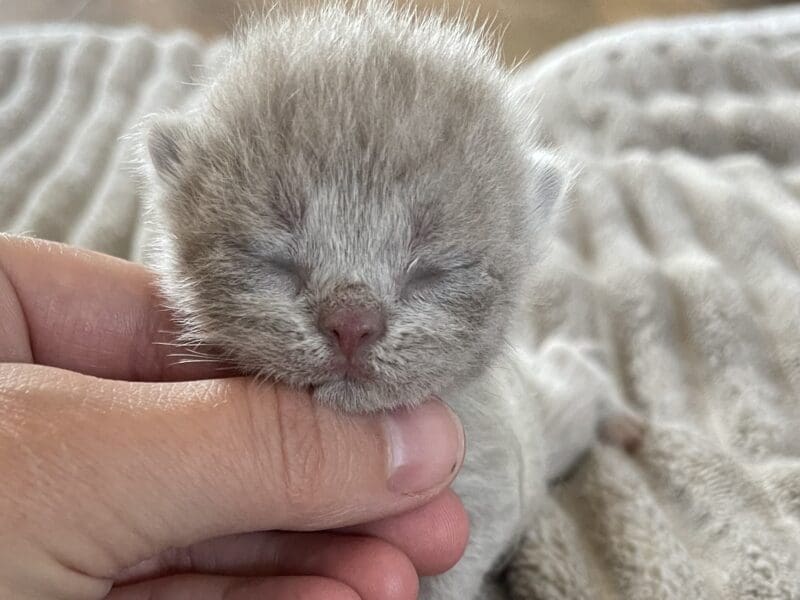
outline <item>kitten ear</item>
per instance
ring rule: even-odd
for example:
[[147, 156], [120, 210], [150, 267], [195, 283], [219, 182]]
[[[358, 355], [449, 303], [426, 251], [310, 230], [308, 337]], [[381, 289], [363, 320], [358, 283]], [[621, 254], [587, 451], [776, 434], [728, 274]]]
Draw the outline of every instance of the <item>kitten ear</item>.
[[186, 125], [175, 116], [165, 116], [153, 121], [148, 126], [146, 136], [146, 147], [152, 166], [163, 183], [170, 186], [177, 183], [182, 173], [188, 139], [186, 133]]
[[544, 150], [537, 150], [530, 153], [530, 159], [532, 163], [533, 180], [533, 208], [535, 221], [541, 223], [547, 221], [552, 213], [553, 208], [565, 194], [568, 187], [569, 173], [565, 165], [553, 154]]

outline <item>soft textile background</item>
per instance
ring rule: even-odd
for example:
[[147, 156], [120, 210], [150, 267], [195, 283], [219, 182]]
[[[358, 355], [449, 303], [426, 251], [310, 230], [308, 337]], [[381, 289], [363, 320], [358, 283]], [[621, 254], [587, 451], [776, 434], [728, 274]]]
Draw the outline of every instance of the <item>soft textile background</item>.
[[[774, 4], [788, 0], [396, 0], [400, 3], [424, 8], [458, 10], [463, 8], [470, 13], [478, 9], [483, 17], [495, 18], [504, 31], [503, 48], [507, 61], [513, 62], [525, 57], [531, 58], [583, 32], [637, 18], [658, 17], [690, 13], [706, 13]], [[80, 22], [119, 26], [127, 26], [138, 23], [163, 31], [187, 28], [211, 39], [229, 34], [238, 15], [244, 11], [271, 3], [265, 0], [0, 0], [0, 23], [14, 23], [32, 20], [50, 22]], [[319, 4], [328, 0], [280, 0], [284, 4], [299, 5]]]
[[[558, 220], [550, 253], [542, 258], [530, 299], [530, 336], [537, 344], [556, 335], [586, 353], [595, 366], [589, 378], [563, 382], [563, 393], [617, 394], [650, 423], [646, 446], [634, 460], [611, 448], [597, 448], [541, 509], [508, 573], [509, 590], [516, 598], [800, 599], [800, 56], [800, 8], [772, 12], [645, 25], [593, 35], [554, 52], [519, 74], [519, 82], [540, 109], [542, 132], [580, 171]], [[221, 49], [184, 34], [159, 36], [143, 31], [54, 27], [0, 32], [0, 229], [56, 239], [139, 260], [145, 239], [140, 198], [128, 167], [132, 143], [123, 137], [145, 113], [190, 103], [195, 86], [219, 59]]]
[[519, 75], [533, 102], [538, 102], [545, 136], [582, 170], [560, 221], [552, 253], [541, 263], [531, 304], [531, 335], [540, 341], [558, 335], [590, 348], [599, 365], [595, 382], [580, 382], [587, 392], [617, 394], [649, 421], [650, 429], [643, 452], [635, 461], [610, 448], [597, 449], [534, 522], [509, 576], [519, 598], [718, 599], [798, 599], [800, 591], [800, 8], [768, 13], [647, 25], [595, 35], [557, 51]]

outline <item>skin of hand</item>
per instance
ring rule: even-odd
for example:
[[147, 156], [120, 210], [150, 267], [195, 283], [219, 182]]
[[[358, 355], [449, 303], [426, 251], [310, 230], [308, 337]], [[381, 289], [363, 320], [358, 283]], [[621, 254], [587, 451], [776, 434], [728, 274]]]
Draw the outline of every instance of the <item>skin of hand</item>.
[[223, 364], [177, 364], [169, 313], [160, 308], [151, 273], [143, 267], [96, 253], [19, 237], [0, 235], [0, 597], [23, 599], [199, 599], [410, 600], [417, 597], [418, 576], [444, 572], [459, 559], [466, 543], [468, 524], [462, 505], [448, 487], [463, 460], [464, 432], [452, 412], [434, 398], [411, 412], [366, 417], [342, 415], [313, 404], [307, 394], [239, 377], [220, 377]]

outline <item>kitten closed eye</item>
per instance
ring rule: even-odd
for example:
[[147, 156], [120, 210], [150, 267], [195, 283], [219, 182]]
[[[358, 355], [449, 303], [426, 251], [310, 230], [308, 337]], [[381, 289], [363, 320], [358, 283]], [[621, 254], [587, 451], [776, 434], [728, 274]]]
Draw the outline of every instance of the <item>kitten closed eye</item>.
[[446, 281], [453, 275], [458, 272], [467, 271], [478, 265], [478, 261], [471, 261], [455, 262], [446, 266], [437, 265], [415, 260], [411, 264], [406, 271], [404, 293], [406, 293], [432, 288]]
[[274, 274], [283, 277], [290, 279], [294, 283], [298, 289], [302, 286], [306, 276], [305, 268], [290, 257], [282, 256], [268, 256], [265, 262], [267, 269]]
[[441, 281], [448, 274], [448, 270], [444, 268], [432, 265], [420, 264], [416, 260], [406, 272], [406, 285], [423, 286], [427, 286], [435, 284]]

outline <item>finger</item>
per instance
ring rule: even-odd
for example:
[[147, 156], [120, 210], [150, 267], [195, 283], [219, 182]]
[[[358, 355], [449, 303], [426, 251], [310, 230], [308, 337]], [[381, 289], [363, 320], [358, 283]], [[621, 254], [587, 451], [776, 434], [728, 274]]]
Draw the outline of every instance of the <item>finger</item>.
[[226, 537], [198, 544], [188, 548], [169, 551], [128, 570], [115, 580], [119, 583], [127, 583], [179, 573], [209, 573], [231, 576], [248, 577], [274, 575], [312, 575], [341, 581], [357, 592], [361, 600], [405, 600], [417, 598], [418, 574], [406, 555], [383, 540], [361, 536], [325, 533], [263, 532]]
[[[379, 521], [338, 530], [339, 535], [274, 532], [261, 532], [237, 535], [207, 541], [185, 548], [175, 548], [126, 570], [115, 578], [117, 582], [127, 583], [186, 571], [215, 572], [219, 574], [244, 576], [306, 573], [340, 579], [364, 595], [364, 588], [344, 576], [345, 572], [366, 573], [362, 565], [376, 557], [383, 563], [382, 572], [403, 573], [409, 560], [418, 575], [439, 574], [451, 568], [462, 556], [468, 537], [468, 520], [462, 504], [452, 491], [446, 490], [425, 505], [409, 512]], [[389, 597], [387, 591], [377, 597]]]
[[170, 548], [187, 546], [202, 540], [249, 531], [283, 529], [322, 530], [375, 520], [419, 507], [450, 484], [464, 456], [463, 432], [455, 416], [437, 400], [413, 410], [373, 416], [348, 416], [314, 404], [308, 395], [239, 378], [178, 383], [136, 383], [101, 380], [65, 371], [30, 365], [0, 365], [0, 396], [19, 400], [0, 403], [0, 436], [2, 471], [18, 478], [6, 484], [18, 492], [12, 499], [37, 517], [26, 522], [41, 543], [63, 560], [82, 565], [96, 577], [111, 577], [120, 570]]
[[379, 538], [388, 542], [408, 556], [420, 576], [427, 576], [443, 573], [453, 567], [463, 555], [469, 536], [469, 523], [467, 515], [461, 502], [454, 492], [448, 489], [426, 504], [409, 512], [382, 520], [341, 530], [345, 533], [352, 533]]
[[334, 580], [316, 577], [278, 577], [255, 579], [248, 579], [203, 575], [181, 575], [141, 583], [114, 589], [108, 595], [106, 600], [153, 600], [157, 599], [182, 600], [262, 600], [266, 598], [273, 600], [360, 600], [358, 594], [346, 585]]
[[104, 255], [51, 242], [0, 235], [0, 314], [9, 315], [0, 326], [0, 362], [29, 362], [58, 367], [104, 378], [141, 381], [181, 380], [221, 376], [219, 362], [184, 362], [179, 355], [182, 350], [175, 346], [175, 326], [168, 311], [163, 309], [151, 272], [141, 266]]

